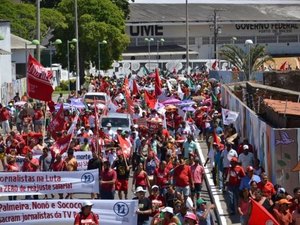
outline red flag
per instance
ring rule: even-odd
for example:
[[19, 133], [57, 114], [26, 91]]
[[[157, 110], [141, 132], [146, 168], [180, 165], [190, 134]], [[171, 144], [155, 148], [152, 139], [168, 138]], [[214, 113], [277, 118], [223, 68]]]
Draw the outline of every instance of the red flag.
[[133, 86], [132, 95], [137, 95], [139, 92], [138, 86], [137, 85], [136, 80], [133, 80]]
[[63, 104], [61, 104], [60, 108], [55, 116], [50, 123], [48, 127], [48, 131], [50, 132], [52, 137], [55, 139], [56, 139], [56, 132], [58, 131], [62, 131], [64, 126], [65, 118], [64, 120], [64, 115]]
[[52, 76], [52, 75], [51, 71], [47, 71], [35, 58], [30, 55], [29, 55], [28, 59], [27, 80], [27, 92], [29, 97], [43, 101], [51, 101], [52, 99], [52, 93], [54, 90], [50, 81]]
[[158, 96], [162, 94], [162, 86], [161, 88], [162, 84], [160, 78], [159, 71], [157, 67], [155, 70], [155, 95]]
[[150, 109], [154, 109], [157, 102], [157, 100], [155, 96], [151, 95], [148, 91], [144, 90], [144, 96], [145, 102]]
[[219, 147], [221, 144], [220, 139], [217, 135], [215, 131], [213, 131], [213, 139], [214, 143], [216, 143]]
[[215, 61], [212, 65], [212, 70], [217, 70], [218, 62], [216, 59]]
[[279, 70], [281, 71], [286, 70], [287, 65], [287, 61], [286, 61], [281, 65]]
[[269, 212], [261, 205], [254, 200], [252, 199], [251, 198], [252, 208], [250, 216], [248, 223], [248, 225], [263, 225], [268, 224], [279, 225], [279, 224]]
[[65, 136], [61, 138], [60, 138], [53, 144], [51, 148], [52, 154], [52, 155], [56, 156], [55, 155], [58, 153], [62, 154], [68, 150], [69, 145], [72, 138], [72, 134], [69, 134]]
[[120, 135], [117, 135], [119, 143], [119, 147], [120, 146], [125, 157], [129, 157], [130, 155], [131, 150], [131, 146], [130, 142], [129, 142]]

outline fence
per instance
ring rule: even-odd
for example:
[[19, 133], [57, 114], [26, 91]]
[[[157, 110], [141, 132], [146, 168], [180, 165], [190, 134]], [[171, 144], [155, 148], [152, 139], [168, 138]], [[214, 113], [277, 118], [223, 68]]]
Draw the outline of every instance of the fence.
[[7, 105], [9, 101], [13, 99], [13, 98], [17, 92], [22, 96], [25, 91], [26, 93], [26, 78], [22, 78], [22, 79], [15, 80], [11, 83], [3, 83], [1, 86], [1, 102], [3, 105]]

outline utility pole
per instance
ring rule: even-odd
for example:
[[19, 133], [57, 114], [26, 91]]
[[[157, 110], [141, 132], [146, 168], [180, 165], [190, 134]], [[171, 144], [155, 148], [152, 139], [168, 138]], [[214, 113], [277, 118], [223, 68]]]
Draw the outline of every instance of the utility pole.
[[217, 59], [218, 58], [217, 51], [218, 34], [219, 30], [218, 23], [217, 10], [214, 10], [213, 24], [214, 34], [214, 59]]
[[189, 27], [188, 12], [188, 0], [186, 0], [186, 74], [189, 74]]
[[[40, 43], [41, 43], [40, 36], [40, 0], [36, 0], [36, 38], [39, 42]], [[40, 63], [41, 58], [40, 49], [40, 45], [39, 43], [36, 47], [36, 51], [37, 59]], [[27, 59], [26, 60], [27, 62]]]
[[78, 9], [77, 0], [75, 0], [75, 18], [75, 37], [77, 41], [76, 44], [76, 91], [79, 91], [80, 89], [80, 70], [79, 53], [79, 42], [78, 25]]

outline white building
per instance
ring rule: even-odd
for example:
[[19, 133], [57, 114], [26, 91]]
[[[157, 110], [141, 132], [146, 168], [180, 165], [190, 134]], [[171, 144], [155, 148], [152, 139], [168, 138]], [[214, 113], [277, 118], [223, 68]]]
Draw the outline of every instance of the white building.
[[[0, 37], [1, 35], [0, 44], [0, 88], [3, 83], [8, 82], [12, 82], [12, 70], [11, 55], [11, 51], [10, 26], [10, 22], [6, 21], [1, 21], [0, 19]], [[0, 91], [0, 97], [1, 95], [1, 89]]]
[[[245, 40], [250, 39], [256, 44], [262, 44], [266, 46], [268, 53], [274, 56], [296, 56], [300, 55], [300, 4], [282, 4], [278, 5], [270, 4], [250, 5], [226, 4], [196, 4], [188, 4], [189, 36], [189, 42], [190, 46], [189, 50], [191, 59], [211, 59], [215, 58], [215, 51], [214, 44], [216, 35], [216, 55], [218, 59], [218, 50], [225, 44], [235, 44], [246, 49]], [[151, 60], [164, 59], [185, 59], [186, 49], [186, 39], [185, 16], [186, 4], [172, 4], [132, 3], [130, 6], [130, 17], [126, 24], [126, 33], [130, 36], [131, 42], [129, 47], [123, 55], [124, 60], [148, 60], [150, 55]], [[154, 40], [150, 42], [145, 41], [145, 38], [153, 38]], [[164, 43], [159, 42], [163, 37]]]

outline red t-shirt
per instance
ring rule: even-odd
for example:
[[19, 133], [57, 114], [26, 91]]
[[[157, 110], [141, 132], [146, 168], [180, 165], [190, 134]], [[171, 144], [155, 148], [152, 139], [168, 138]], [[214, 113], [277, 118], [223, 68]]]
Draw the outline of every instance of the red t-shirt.
[[55, 171], [62, 171], [66, 170], [65, 166], [65, 162], [62, 160], [60, 161], [55, 161], [52, 165], [52, 170]]
[[232, 167], [229, 168], [228, 177], [229, 175], [229, 185], [232, 186], [239, 186], [241, 181], [241, 178], [245, 176], [245, 173], [242, 167], [238, 165], [237, 164], [234, 168]]
[[34, 114], [34, 120], [41, 120], [43, 117], [43, 112], [40, 110], [36, 110]]
[[262, 192], [265, 197], [270, 197], [275, 194], [276, 194], [276, 192], [273, 185], [270, 181], [267, 181], [265, 185], [261, 182], [257, 184], [258, 187]]
[[18, 151], [20, 155], [24, 156], [28, 155], [26, 154], [31, 151], [31, 148], [28, 146], [24, 146], [24, 147], [19, 149], [19, 151]]
[[[103, 170], [101, 174], [102, 181], [109, 181], [116, 180], [117, 176], [116, 171], [112, 169], [110, 169], [107, 171]], [[113, 183], [111, 184], [101, 184], [101, 189], [105, 191], [114, 191], [115, 189], [115, 184]]]
[[[29, 161], [25, 161], [23, 165], [22, 171], [25, 172], [33, 172], [37, 171], [39, 163], [39, 160], [35, 158], [32, 158], [29, 163]], [[36, 167], [32, 166], [31, 162], [32, 163], [36, 165], [38, 166]]]
[[80, 213], [76, 215], [74, 224], [77, 225], [77, 224], [84, 225], [96, 224], [100, 224], [99, 223], [98, 215], [95, 214], [91, 212], [88, 216], [86, 216], [81, 213]]
[[1, 108], [0, 115], [0, 121], [4, 121], [9, 120], [10, 116], [10, 114], [8, 110], [4, 108], [2, 110]]
[[173, 165], [172, 161], [169, 161], [166, 166], [166, 169], [169, 171], [173, 169]]
[[173, 178], [174, 176], [175, 185], [179, 187], [185, 187], [189, 185], [190, 183], [191, 173], [190, 166], [186, 165], [179, 165], [174, 169], [174, 173]]
[[154, 209], [151, 215], [151, 217], [154, 217], [158, 212], [159, 214], [159, 208], [160, 208], [165, 205], [164, 200], [164, 198], [160, 195], [157, 196], [151, 195], [149, 197], [150, 201], [151, 199], [152, 205], [152, 209]]
[[7, 172], [19, 172], [19, 170], [20, 172], [19, 167], [17, 163], [12, 163], [14, 164], [7, 164], [6, 169]]
[[163, 170], [162, 170], [159, 168], [157, 168], [154, 173], [154, 175], [156, 178], [156, 185], [159, 185], [157, 186], [162, 187], [168, 182], [169, 176], [168, 170], [166, 168]]
[[147, 176], [146, 172], [140, 172], [139, 174], [135, 174], [135, 180], [136, 178], [135, 185], [138, 186], [147, 186]]

